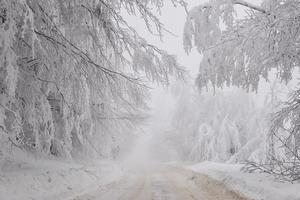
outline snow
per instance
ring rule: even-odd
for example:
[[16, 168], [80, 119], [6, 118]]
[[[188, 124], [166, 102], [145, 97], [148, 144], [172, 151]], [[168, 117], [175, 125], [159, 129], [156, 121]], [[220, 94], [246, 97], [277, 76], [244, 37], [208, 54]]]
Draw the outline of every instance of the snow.
[[238, 164], [225, 164], [210, 162], [206, 161], [201, 163], [189, 166], [187, 168], [200, 173], [206, 174], [215, 179], [222, 182], [230, 189], [234, 191], [237, 191], [246, 197], [253, 198], [257, 200], [300, 200], [300, 183], [279, 182], [272, 177], [266, 174], [260, 173], [247, 173], [241, 171], [242, 165]]
[[54, 200], [64, 200], [71, 199], [80, 194], [84, 194], [94, 190], [104, 184], [105, 185], [122, 176], [122, 171], [117, 164], [111, 161], [100, 161], [93, 163], [78, 164], [78, 163], [59, 160], [44, 160], [32, 158], [28, 158], [28, 156], [20, 154], [14, 157], [14, 161], [6, 161], [6, 163], [2, 163], [0, 171], [0, 200]]
[[[44, 160], [40, 158], [34, 158], [19, 152], [15, 152], [14, 159], [1, 164], [0, 175], [0, 199], [9, 200], [70, 200], [74, 198], [91, 194], [97, 194], [103, 192], [110, 197], [119, 186], [118, 184], [115, 189], [110, 187], [111, 183], [124, 184], [120, 186], [126, 188], [130, 186], [132, 190], [124, 192], [130, 194], [135, 191], [135, 183], [132, 177], [140, 177], [145, 178], [152, 174], [155, 175], [157, 170], [162, 170], [163, 174], [170, 173], [180, 174], [191, 173], [182, 169], [183, 164], [175, 163], [171, 163], [163, 165], [153, 165], [141, 166], [137, 164], [137, 167], [145, 167], [150, 170], [143, 170], [139, 171], [131, 166], [125, 165], [125, 163], [113, 161], [98, 161], [93, 163], [89, 162], [79, 164], [79, 163], [50, 159]], [[187, 169], [200, 174], [205, 174], [214, 179], [221, 182], [227, 186], [228, 191], [235, 191], [250, 199], [265, 200], [300, 200], [299, 183], [295, 184], [279, 182], [272, 177], [265, 174], [253, 173], [246, 173], [241, 171], [242, 164], [225, 164], [210, 162], [206, 161], [198, 164], [186, 166]], [[198, 191], [203, 191], [203, 186], [199, 185]], [[158, 188], [152, 192], [159, 192], [161, 188]], [[156, 183], [156, 175], [152, 181]], [[200, 178], [203, 184], [208, 184]], [[109, 191], [103, 190], [107, 186]], [[173, 192], [177, 193], [181, 191], [174, 190]], [[129, 171], [130, 167], [135, 171]]]
[[[174, 55], [165, 52], [162, 35], [169, 41], [173, 41], [173, 34], [166, 34], [161, 13], [170, 13], [171, 9], [164, 12], [164, 0], [122, 1], [84, 1], [62, 0], [52, 1], [0, 0], [0, 200], [34, 200], [71, 199], [92, 194], [102, 194], [107, 187], [108, 200], [112, 200], [112, 194], [124, 200], [122, 190], [132, 200], [131, 196], [140, 197], [138, 193], [146, 197], [154, 192], [154, 198], [171, 198], [177, 194], [185, 200], [206, 191], [210, 197], [197, 199], [233, 199], [229, 193], [226, 198], [220, 191], [238, 191], [252, 199], [300, 199], [299, 184], [283, 183], [266, 174], [241, 172], [241, 165], [228, 165], [246, 160], [271, 164], [274, 170], [280, 169], [289, 178], [299, 177], [300, 119], [299, 88], [294, 88], [295, 92], [285, 106], [277, 106], [289, 89], [281, 87], [279, 81], [291, 81], [296, 78], [294, 68], [300, 66], [299, 52], [299, 22], [300, 10], [297, 0], [263, 1], [261, 7], [236, 0], [203, 0], [190, 10], [186, 10], [186, 22], [184, 26], [183, 48], [172, 48], [173, 44], [166, 44]], [[197, 58], [187, 57], [193, 62], [201, 59], [198, 78], [193, 81], [177, 61], [176, 55], [183, 58], [180, 52], [190, 53], [194, 50], [201, 54]], [[133, 27], [131, 21], [123, 17], [124, 12], [135, 18], [140, 18], [147, 33], [154, 36], [158, 35], [159, 45], [154, 47], [146, 37]], [[152, 85], [155, 89], [170, 86], [170, 93], [163, 91], [164, 95], [148, 103]], [[199, 162], [205, 160], [227, 163], [221, 164], [206, 162], [187, 167], [195, 171], [183, 169], [177, 162]], [[263, 106], [257, 106], [258, 95], [245, 92], [262, 90]], [[245, 16], [240, 16], [235, 3], [253, 11], [242, 11]], [[180, 0], [171, 0], [169, 4], [178, 5], [184, 3]], [[166, 29], [174, 17], [174, 12], [166, 22]], [[206, 180], [201, 172], [218, 180]], [[95, 159], [120, 159], [120, 160], [91, 161]], [[200, 93], [190, 84], [195, 81]], [[179, 27], [183, 24], [178, 19], [175, 24]], [[222, 186], [213, 191], [221, 180]], [[183, 18], [176, 10], [176, 18]], [[234, 90], [229, 86], [242, 87]], [[204, 92], [203, 87], [213, 90]], [[186, 78], [185, 84], [178, 81]], [[270, 88], [268, 81], [274, 82]], [[285, 173], [287, 166], [291, 172]], [[213, 182], [209, 189], [205, 187]], [[165, 166], [167, 161], [172, 166]]]

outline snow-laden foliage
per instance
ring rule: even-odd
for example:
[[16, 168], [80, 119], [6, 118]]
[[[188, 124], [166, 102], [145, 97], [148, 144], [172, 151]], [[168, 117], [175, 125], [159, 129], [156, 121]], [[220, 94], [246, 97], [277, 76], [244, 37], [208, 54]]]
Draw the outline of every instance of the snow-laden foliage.
[[239, 90], [224, 92], [218, 90], [216, 95], [209, 93], [199, 94], [195, 91], [184, 88], [184, 91], [179, 95], [176, 108], [173, 119], [173, 129], [171, 130], [167, 140], [172, 147], [175, 147], [182, 158], [192, 161], [202, 161], [207, 160], [221, 162], [228, 162], [233, 163], [242, 162], [247, 160], [260, 161], [265, 160], [265, 151], [267, 137], [266, 134], [268, 122], [268, 115], [270, 107], [268, 105], [263, 109], [257, 107], [251, 95]]
[[[276, 69], [278, 77], [282, 80], [289, 81], [292, 77], [292, 71], [295, 67], [299, 67], [299, 16], [300, 12], [298, 0], [279, 0], [271, 1], [265, 0], [261, 7], [256, 6], [241, 0], [211, 0], [209, 2], [194, 8], [188, 13], [184, 31], [184, 45], [186, 52], [189, 52], [194, 45], [203, 56], [200, 66], [199, 74], [196, 82], [200, 89], [210, 84], [216, 87], [220, 87], [234, 85], [249, 89], [257, 89], [260, 78], [268, 79], [268, 75], [271, 69]], [[235, 10], [235, 5], [243, 6], [246, 10], [246, 16], [241, 18], [236, 16]]]
[[[188, 53], [194, 45], [203, 56], [196, 82], [200, 89], [209, 85], [222, 88], [225, 85], [229, 86], [233, 85], [249, 89], [257, 90], [261, 78], [268, 80], [271, 70], [275, 71], [278, 78], [282, 81], [288, 82], [293, 78], [293, 74], [300, 65], [299, 61], [300, 15], [300, 2], [296, 0], [264, 0], [260, 6], [252, 5], [250, 1], [236, 0], [212, 0], [204, 4], [194, 8], [188, 14], [185, 26], [184, 37], [184, 47]], [[299, 135], [298, 124], [300, 113], [298, 108], [299, 94], [297, 90], [288, 101], [279, 111], [274, 114], [272, 123], [268, 138], [267, 163], [250, 163], [250, 167], [258, 168], [273, 174], [292, 180], [299, 179]], [[244, 17], [234, 15], [238, 4], [246, 9]]]
[[[148, 80], [165, 85], [169, 84], [169, 75], [181, 77], [183, 72], [174, 56], [170, 55], [145, 41], [121, 16], [121, 10], [133, 15], [140, 15], [151, 32], [161, 35], [165, 29], [163, 25], [151, 11], [153, 7], [159, 9], [163, 6], [163, 0], [146, 0], [140, 1], [124, 0], [78, 0], [1, 0], [0, 5], [0, 97], [1, 152], [4, 157], [6, 147], [13, 145], [28, 151], [67, 157], [75, 157], [81, 155], [112, 157], [119, 151], [119, 143], [126, 137], [126, 133], [132, 128], [131, 123], [145, 119], [143, 112], [146, 108], [145, 99], [147, 95], [147, 88], [146, 84]], [[171, 0], [175, 4], [185, 5], [183, 1]]]
[[299, 97], [300, 93], [299, 89], [293, 93], [285, 103], [281, 105], [279, 110], [273, 114], [273, 121], [270, 128], [268, 136], [267, 160], [264, 162], [255, 163], [257, 162], [251, 162], [244, 168], [250, 171], [262, 170], [268, 173], [272, 174], [281, 179], [292, 181], [300, 180], [300, 155], [299, 151], [300, 147], [300, 135], [299, 122], [300, 104]]

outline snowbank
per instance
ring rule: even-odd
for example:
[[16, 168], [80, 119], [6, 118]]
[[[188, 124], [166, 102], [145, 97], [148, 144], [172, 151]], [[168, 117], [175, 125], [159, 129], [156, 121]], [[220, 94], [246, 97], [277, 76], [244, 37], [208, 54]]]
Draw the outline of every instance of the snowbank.
[[187, 168], [197, 172], [206, 174], [224, 183], [231, 189], [235, 191], [238, 191], [245, 196], [259, 200], [300, 200], [300, 183], [295, 184], [279, 182], [269, 175], [256, 173], [245, 173], [240, 170], [243, 165], [236, 165], [222, 164], [210, 162], [205, 162], [190, 166]]
[[79, 194], [83, 194], [96, 189], [102, 185], [111, 182], [122, 175], [122, 171], [114, 162], [99, 162], [87, 165], [63, 162], [63, 161], [26, 159], [26, 161], [17, 161], [2, 163], [0, 171], [0, 199], [3, 200], [61, 200], [71, 199]]

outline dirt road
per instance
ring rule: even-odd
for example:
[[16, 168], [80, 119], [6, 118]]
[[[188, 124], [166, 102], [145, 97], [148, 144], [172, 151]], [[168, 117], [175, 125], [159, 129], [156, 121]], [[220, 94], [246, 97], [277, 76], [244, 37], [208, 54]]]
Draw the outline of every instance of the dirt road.
[[249, 200], [232, 191], [228, 190], [225, 185], [205, 175], [202, 175], [183, 168], [171, 166], [163, 166], [150, 170], [146, 170], [135, 172], [130, 172], [119, 180], [110, 184], [101, 186], [100, 188], [91, 193], [76, 197], [74, 200]]

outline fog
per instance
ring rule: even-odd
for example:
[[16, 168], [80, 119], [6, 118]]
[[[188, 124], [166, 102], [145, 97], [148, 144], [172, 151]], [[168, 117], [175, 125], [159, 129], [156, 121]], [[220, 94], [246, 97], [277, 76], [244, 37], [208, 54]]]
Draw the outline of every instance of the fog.
[[300, 92], [299, 87], [300, 45], [299, 0], [105, 0], [96, 1], [84, 0], [0, 0], [0, 199], [10, 200], [45, 199], [71, 200], [158, 199], [205, 199], [209, 200], [224, 199], [270, 199], [275, 200], [300, 199], [299, 187], [300, 173]]
[[[152, 162], [159, 162], [182, 161], [182, 157], [177, 155], [176, 146], [165, 144], [165, 137], [171, 137], [165, 135], [175, 131], [173, 126], [178, 122], [174, 121], [174, 116], [178, 109], [178, 102], [184, 90], [193, 91], [191, 95], [184, 98], [193, 98], [192, 96], [199, 95], [194, 82], [199, 70], [199, 66], [202, 56], [194, 47], [188, 55], [184, 50], [182, 34], [186, 17], [186, 12], [181, 6], [175, 7], [171, 2], [166, 2], [160, 12], [156, 13], [160, 15], [161, 20], [168, 32], [161, 38], [154, 34], [149, 33], [143, 21], [135, 16], [124, 13], [125, 17], [133, 28], [149, 42], [170, 53], [176, 56], [179, 62], [188, 72], [188, 78], [184, 81], [171, 80], [170, 87], [162, 87], [161, 85], [151, 84], [150, 98], [148, 102], [150, 117], [146, 122], [139, 127], [135, 134], [137, 137], [129, 151], [125, 157], [129, 163], [132, 162], [134, 167], [138, 164], [147, 166]], [[199, 98], [203, 98], [207, 97], [218, 98], [217, 96], [237, 94], [236, 99], [239, 95], [248, 96], [258, 108], [266, 106], [265, 102], [268, 97], [273, 82], [267, 82], [263, 80], [256, 92], [249, 92], [233, 87], [226, 87], [221, 90], [214, 91], [212, 88], [202, 92]], [[187, 8], [190, 9], [197, 5], [208, 1], [202, 1], [187, 0], [188, 5]], [[237, 5], [237, 16], [242, 18], [245, 14], [244, 9]], [[262, 2], [260, 0], [250, 2], [258, 5]], [[282, 99], [285, 99], [288, 92], [283, 92]], [[180, 140], [185, 137], [182, 131]], [[196, 112], [201, 112], [201, 110], [193, 110]], [[276, 79], [274, 74], [272, 79]], [[213, 115], [218, 113], [210, 113]], [[178, 120], [184, 120], [179, 118]]]

